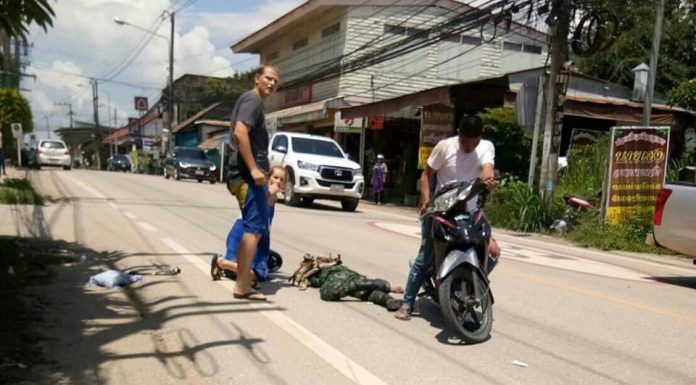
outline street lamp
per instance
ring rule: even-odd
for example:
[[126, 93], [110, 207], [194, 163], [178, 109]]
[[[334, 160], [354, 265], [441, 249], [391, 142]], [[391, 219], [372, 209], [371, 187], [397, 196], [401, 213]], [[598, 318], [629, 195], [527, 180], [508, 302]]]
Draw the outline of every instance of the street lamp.
[[169, 14], [171, 30], [169, 38], [157, 33], [133, 24], [127, 21], [120, 19], [117, 15], [112, 19], [116, 24], [129, 26], [166, 40], [169, 44], [169, 64], [168, 87], [167, 118], [167, 122], [166, 126], [169, 131], [169, 145], [171, 149], [173, 138], [172, 134], [173, 118], [173, 102], [174, 98], [173, 81], [173, 67], [174, 41], [175, 19], [175, 13], [166, 11], [162, 14]]

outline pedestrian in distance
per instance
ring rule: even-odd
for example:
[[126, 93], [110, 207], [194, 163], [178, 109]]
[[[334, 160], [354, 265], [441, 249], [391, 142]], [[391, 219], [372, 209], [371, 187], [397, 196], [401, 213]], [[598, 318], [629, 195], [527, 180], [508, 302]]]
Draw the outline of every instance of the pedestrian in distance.
[[386, 182], [388, 171], [384, 156], [381, 154], [377, 154], [376, 162], [372, 170], [372, 179], [371, 181], [373, 189], [374, 194], [375, 204], [380, 205], [383, 203], [383, 195], [384, 187]]
[[242, 94], [235, 103], [231, 117], [231, 138], [234, 138], [238, 151], [238, 162], [239, 174], [248, 187], [242, 213], [244, 229], [237, 253], [237, 278], [233, 294], [234, 298], [261, 301], [265, 301], [267, 297], [252, 288], [251, 265], [260, 240], [269, 230], [268, 189], [266, 181], [266, 176], [269, 170], [268, 151], [268, 136], [266, 128], [263, 103], [275, 92], [278, 82], [278, 72], [273, 66], [261, 65], [255, 73], [253, 89]]
[[[270, 168], [268, 183], [269, 232], [263, 235], [259, 242], [251, 267], [252, 286], [255, 286], [257, 282], [267, 280], [274, 267], [269, 265], [270, 247], [270, 229], [274, 214], [274, 207], [279, 193], [283, 191], [286, 180], [286, 170], [282, 167], [277, 165]], [[224, 272], [236, 278], [238, 270], [237, 255], [238, 250], [244, 231], [244, 222], [242, 218], [238, 218], [235, 222], [228, 234], [226, 244], [226, 251], [224, 255], [217, 255], [212, 259], [211, 266], [211, 275], [213, 280], [220, 280]], [[248, 188], [237, 189], [236, 197], [240, 203], [242, 209], [248, 197], [246, 193]]]
[[[431, 181], [435, 178], [435, 193], [444, 186], [452, 183], [466, 181], [480, 177], [485, 183], [489, 190], [495, 189], [498, 183], [495, 178], [494, 167], [495, 149], [493, 143], [487, 140], [482, 140], [483, 123], [477, 115], [463, 115], [457, 130], [458, 135], [444, 139], [437, 143], [428, 159], [420, 179], [421, 200], [420, 209], [421, 215], [425, 212], [431, 196]], [[402, 320], [409, 320], [414, 307], [417, 294], [426, 277], [429, 266], [433, 264], [433, 241], [431, 231], [432, 220], [424, 220], [421, 224], [421, 241], [420, 248], [408, 275], [403, 300], [403, 304], [395, 314], [395, 318]], [[492, 237], [489, 246], [489, 253], [496, 257], [500, 255], [500, 249]], [[470, 210], [475, 206], [475, 202], [470, 202]]]

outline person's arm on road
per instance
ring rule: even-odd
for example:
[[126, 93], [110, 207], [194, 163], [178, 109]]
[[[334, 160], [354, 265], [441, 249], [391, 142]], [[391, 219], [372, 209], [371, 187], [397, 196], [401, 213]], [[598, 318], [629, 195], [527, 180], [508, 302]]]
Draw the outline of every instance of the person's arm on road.
[[237, 141], [239, 153], [250, 171], [250, 173], [256, 185], [262, 185], [266, 182], [264, 173], [259, 170], [252, 153], [249, 135], [250, 128], [245, 122], [237, 121], [234, 128], [234, 134]]

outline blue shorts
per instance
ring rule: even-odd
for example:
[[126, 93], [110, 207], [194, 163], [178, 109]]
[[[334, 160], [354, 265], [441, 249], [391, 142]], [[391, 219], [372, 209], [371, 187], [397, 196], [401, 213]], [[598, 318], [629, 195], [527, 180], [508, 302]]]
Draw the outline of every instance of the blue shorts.
[[248, 190], [244, 206], [242, 209], [242, 215], [244, 228], [244, 232], [264, 235], [268, 233], [270, 222], [270, 217], [268, 201], [268, 192], [266, 183], [260, 186], [250, 184]]

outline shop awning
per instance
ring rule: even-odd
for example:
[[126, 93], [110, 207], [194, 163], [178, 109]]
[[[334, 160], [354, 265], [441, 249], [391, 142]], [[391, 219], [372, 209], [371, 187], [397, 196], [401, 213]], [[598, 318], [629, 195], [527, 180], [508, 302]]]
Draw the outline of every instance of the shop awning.
[[314, 121], [327, 119], [330, 116], [328, 111], [332, 106], [337, 98], [332, 98], [324, 100], [279, 110], [266, 114], [266, 119], [267, 123], [275, 120], [280, 126], [287, 124], [294, 124]]
[[452, 106], [450, 94], [450, 85], [447, 85], [422, 91], [415, 93], [377, 102], [360, 105], [341, 109], [341, 117], [345, 119], [350, 118], [357, 118], [376, 115], [388, 115], [393, 112], [411, 106], [420, 106], [436, 104], [440, 104]]

